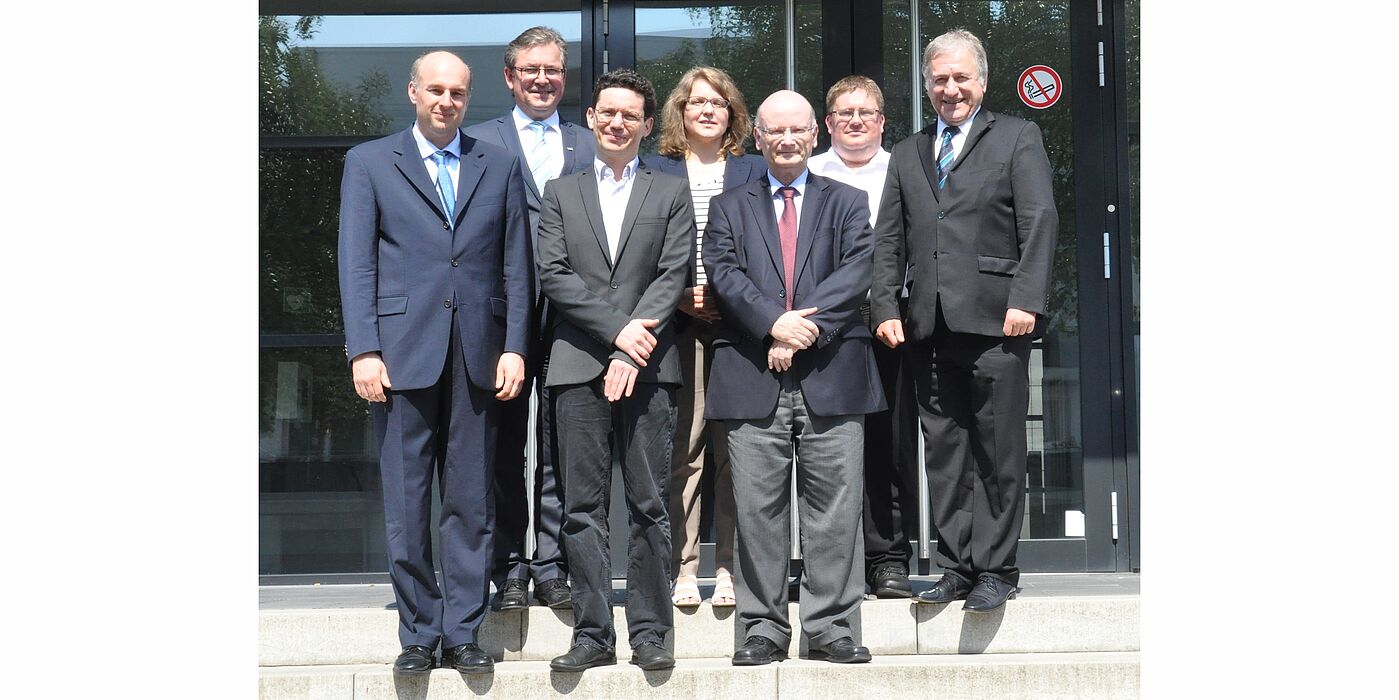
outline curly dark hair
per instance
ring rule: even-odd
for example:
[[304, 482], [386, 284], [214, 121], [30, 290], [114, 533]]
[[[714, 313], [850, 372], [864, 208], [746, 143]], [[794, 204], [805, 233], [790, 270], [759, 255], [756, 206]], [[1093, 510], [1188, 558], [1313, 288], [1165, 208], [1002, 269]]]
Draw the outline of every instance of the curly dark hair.
[[593, 90], [594, 101], [592, 106], [596, 108], [601, 92], [608, 88], [618, 87], [631, 90], [641, 95], [644, 100], [644, 118], [650, 118], [654, 116], [656, 104], [655, 91], [651, 82], [646, 78], [632, 69], [620, 68], [608, 72], [602, 75], [596, 80]]

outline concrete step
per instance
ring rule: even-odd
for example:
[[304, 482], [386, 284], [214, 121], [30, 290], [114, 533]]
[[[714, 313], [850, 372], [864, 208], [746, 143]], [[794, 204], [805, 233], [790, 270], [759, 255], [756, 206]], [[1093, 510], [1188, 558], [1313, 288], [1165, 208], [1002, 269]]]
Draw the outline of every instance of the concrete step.
[[1141, 692], [1139, 652], [1075, 652], [1071, 653], [876, 656], [870, 664], [840, 665], [795, 659], [762, 667], [738, 668], [721, 659], [680, 659], [673, 670], [645, 672], [624, 662], [579, 673], [554, 673], [545, 661], [515, 661], [498, 664], [493, 674], [472, 677], [441, 668], [424, 677], [396, 679], [386, 664], [260, 668], [259, 697], [265, 700], [292, 698], [299, 700], [361, 700], [410, 698], [432, 700], [487, 697], [526, 698], [567, 696], [571, 698], [734, 698], [743, 700], [837, 698], [848, 700], [897, 696], [952, 698], [1137, 698]]
[[[1128, 652], [1140, 650], [1139, 597], [1134, 595], [1022, 597], [1008, 602], [1002, 610], [988, 614], [963, 613], [961, 601], [945, 605], [914, 605], [905, 600], [868, 600], [863, 603], [857, 627], [859, 637], [874, 655], [993, 654], [1091, 652]], [[265, 667], [391, 663], [401, 649], [396, 636], [397, 615], [394, 610], [362, 608], [261, 610], [259, 614], [259, 665]], [[572, 612], [533, 607], [526, 610], [488, 614], [478, 636], [482, 647], [500, 661], [546, 661], [567, 651], [571, 640]], [[706, 603], [695, 610], [675, 613], [675, 628], [667, 644], [678, 659], [727, 659], [741, 640], [736, 638], [733, 608], [714, 608]], [[614, 606], [614, 628], [619, 630], [618, 657], [629, 658], [624, 610]], [[794, 656], [806, 649], [803, 635], [797, 633], [788, 651]], [[789, 618], [799, 630], [799, 604], [789, 607]]]

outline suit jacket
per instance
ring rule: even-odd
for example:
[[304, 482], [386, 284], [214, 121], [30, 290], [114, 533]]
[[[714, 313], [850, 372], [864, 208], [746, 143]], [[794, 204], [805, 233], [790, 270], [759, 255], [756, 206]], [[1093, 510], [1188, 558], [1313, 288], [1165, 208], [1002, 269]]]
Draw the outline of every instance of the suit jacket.
[[656, 318], [662, 322], [650, 331], [659, 342], [637, 377], [637, 382], [681, 384], [682, 376], [674, 340], [672, 316], [682, 294], [695, 228], [692, 200], [685, 180], [656, 172], [644, 162], [639, 163], [623, 218], [615, 264], [611, 261], [594, 168], [547, 182], [540, 219], [538, 252], [540, 287], [554, 309], [549, 332], [552, 342], [546, 385], [551, 387], [589, 382], [603, 374], [612, 359], [632, 360], [612, 344], [615, 337], [632, 318]]
[[871, 306], [873, 324], [899, 317], [898, 293], [907, 278], [910, 297], [904, 334], [913, 342], [932, 336], [939, 301], [950, 331], [1001, 337], [1007, 307], [1037, 313], [1036, 333], [1043, 331], [1058, 219], [1052, 191], [1051, 171], [1039, 128], [1031, 122], [1011, 116], [994, 114], [983, 107], [973, 120], [965, 142], [951, 168], [945, 189], [937, 190], [934, 147], [935, 123], [897, 144], [893, 149], [877, 224]]
[[338, 264], [348, 358], [372, 351], [380, 351], [395, 391], [423, 388], [436, 384], [446, 363], [452, 314], [456, 308], [468, 375], [480, 389], [494, 391], [496, 366], [502, 351], [526, 355], [531, 313], [533, 278], [524, 211], [524, 191], [517, 162], [507, 151], [462, 134], [454, 218], [449, 222], [410, 129], [356, 146], [347, 153], [342, 180]]
[[[727, 156], [725, 160], [723, 189], [727, 191], [756, 180], [760, 180], [766, 175], [766, 163], [761, 155], [745, 154], [738, 156]], [[649, 160], [656, 171], [677, 176], [688, 181], [688, 171], [683, 157], [667, 156], [658, 156]], [[689, 271], [686, 288], [695, 286], [698, 269], [694, 255], [690, 257]], [[682, 316], [680, 320], [688, 318]]]
[[[821, 331], [812, 347], [797, 352], [789, 372], [794, 372], [811, 412], [824, 416], [863, 414], [885, 409], [886, 405], [870, 344], [872, 335], [859, 310], [870, 285], [870, 258], [873, 244], [867, 197], [862, 190], [809, 173], [805, 193], [801, 196], [792, 309], [818, 307], [809, 318]], [[773, 414], [779, 394], [780, 377], [766, 366], [770, 327], [785, 311], [785, 279], [776, 216], [766, 178], [712, 198], [702, 255], [723, 319], [716, 329], [712, 345], [714, 354], [706, 394], [706, 419], [761, 419]]]

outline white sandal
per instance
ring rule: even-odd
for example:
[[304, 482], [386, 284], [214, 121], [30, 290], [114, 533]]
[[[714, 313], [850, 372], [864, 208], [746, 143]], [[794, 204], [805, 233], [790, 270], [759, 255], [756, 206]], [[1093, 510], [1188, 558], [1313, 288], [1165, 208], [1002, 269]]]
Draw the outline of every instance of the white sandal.
[[721, 570], [716, 575], [714, 592], [711, 598], [711, 605], [714, 607], [734, 607], [736, 603], [735, 593], [732, 576], [728, 571]]
[[674, 582], [672, 590], [672, 602], [675, 607], [684, 609], [698, 607], [701, 603], [701, 598], [697, 580], [694, 576], [682, 575]]

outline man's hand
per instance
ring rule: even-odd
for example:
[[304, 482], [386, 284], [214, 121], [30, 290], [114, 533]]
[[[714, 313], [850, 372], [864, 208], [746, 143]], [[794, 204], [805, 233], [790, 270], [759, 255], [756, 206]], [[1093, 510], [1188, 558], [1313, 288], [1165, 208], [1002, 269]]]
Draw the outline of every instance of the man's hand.
[[619, 359], [613, 359], [610, 364], [604, 380], [604, 393], [609, 402], [615, 402], [632, 395], [636, 378], [640, 370]]
[[767, 360], [769, 369], [778, 372], [783, 372], [790, 369], [794, 355], [798, 349], [794, 346], [780, 341], [775, 340], [771, 345], [768, 352]]
[[721, 318], [714, 297], [708, 294], [708, 284], [692, 287], [692, 305], [695, 311], [694, 316], [709, 322], [718, 322]]
[[901, 319], [895, 318], [884, 321], [878, 325], [876, 332], [876, 337], [889, 347], [894, 348], [906, 341], [903, 326]]
[[525, 364], [522, 356], [513, 352], [504, 352], [498, 360], [495, 387], [498, 391], [495, 398], [504, 401], [511, 400], [518, 396], [522, 388], [525, 376]]
[[638, 367], [645, 367], [650, 354], [655, 348], [657, 343], [656, 339], [647, 329], [656, 327], [659, 323], [659, 319], [632, 319], [618, 334], [613, 342], [614, 346], [626, 353]]
[[787, 311], [776, 320], [770, 330], [770, 335], [777, 341], [782, 342], [800, 349], [809, 348], [819, 335], [819, 328], [805, 317], [817, 312], [817, 308], [813, 307], [804, 309]]
[[1008, 307], [1003, 327], [1004, 336], [1018, 336], [1028, 334], [1033, 331], [1036, 317], [1034, 313]]
[[379, 352], [368, 352], [356, 356], [351, 363], [354, 384], [356, 392], [360, 397], [372, 402], [387, 402], [384, 390], [392, 387], [386, 368]]

